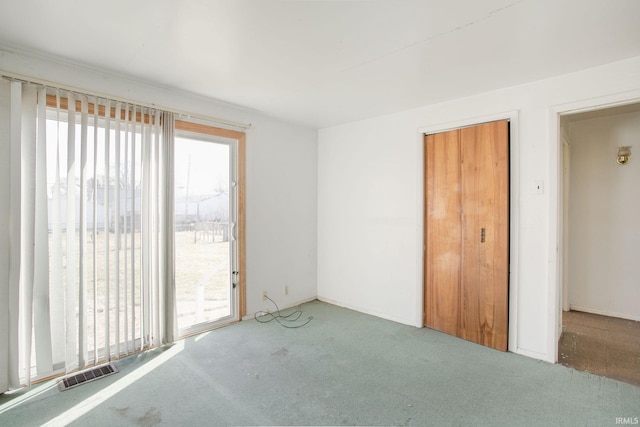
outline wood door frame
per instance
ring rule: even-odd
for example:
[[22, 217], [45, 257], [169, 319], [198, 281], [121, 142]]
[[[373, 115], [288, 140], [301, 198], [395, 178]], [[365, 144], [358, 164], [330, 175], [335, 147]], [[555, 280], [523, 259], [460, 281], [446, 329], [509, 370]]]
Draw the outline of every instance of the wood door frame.
[[461, 120], [430, 125], [418, 128], [417, 140], [418, 146], [418, 164], [420, 181], [418, 186], [419, 232], [417, 238], [417, 244], [419, 249], [421, 268], [418, 293], [420, 297], [418, 302], [419, 324], [424, 327], [424, 290], [425, 269], [424, 258], [425, 244], [424, 240], [425, 226], [425, 185], [424, 138], [426, 134], [440, 133], [493, 121], [508, 120], [510, 124], [509, 129], [509, 257], [509, 298], [508, 321], [508, 352], [522, 352], [518, 345], [518, 297], [519, 217], [519, 207], [517, 202], [520, 196], [519, 181], [520, 170], [519, 165], [519, 127], [518, 123], [519, 111], [513, 111], [498, 114], [470, 118]]

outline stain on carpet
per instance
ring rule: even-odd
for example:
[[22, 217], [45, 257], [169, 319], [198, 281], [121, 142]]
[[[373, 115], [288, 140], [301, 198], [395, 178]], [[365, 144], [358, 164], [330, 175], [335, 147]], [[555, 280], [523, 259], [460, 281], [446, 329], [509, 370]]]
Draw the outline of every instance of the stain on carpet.
[[130, 407], [125, 407], [123, 408], [111, 408], [115, 413], [124, 418], [141, 427], [151, 427], [160, 424], [162, 420], [160, 411], [155, 407], [149, 407], [143, 415], [139, 416], [132, 411]]
[[284, 356], [288, 355], [289, 352], [288, 349], [284, 348], [281, 348], [281, 349], [273, 353], [271, 353], [271, 356]]

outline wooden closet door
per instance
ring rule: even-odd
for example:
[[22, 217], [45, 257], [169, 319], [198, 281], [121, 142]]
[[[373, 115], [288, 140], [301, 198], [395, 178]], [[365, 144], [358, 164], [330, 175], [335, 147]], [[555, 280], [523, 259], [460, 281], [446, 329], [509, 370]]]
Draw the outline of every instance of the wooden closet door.
[[486, 346], [507, 351], [508, 323], [508, 277], [509, 219], [508, 122], [502, 121], [461, 129], [461, 164], [462, 206], [461, 216], [462, 232], [461, 302], [460, 337]]
[[508, 331], [508, 216], [509, 194], [508, 121], [502, 121], [425, 136], [425, 326], [487, 346], [506, 351]]
[[460, 211], [461, 207], [459, 130], [449, 132], [425, 136], [425, 163], [426, 167], [425, 180], [426, 199], [425, 220], [425, 280], [426, 284], [425, 301], [425, 326], [453, 335], [458, 335], [459, 328], [460, 304], [461, 254], [460, 250], [461, 232]]

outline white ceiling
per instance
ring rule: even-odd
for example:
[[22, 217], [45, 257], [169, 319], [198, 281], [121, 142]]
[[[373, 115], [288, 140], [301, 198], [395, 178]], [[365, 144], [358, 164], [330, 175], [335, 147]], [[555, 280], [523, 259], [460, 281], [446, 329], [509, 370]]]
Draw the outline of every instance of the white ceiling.
[[640, 55], [640, 0], [215, 0], [0, 0], [0, 48], [52, 56], [254, 109], [275, 117], [315, 127], [324, 127], [403, 110], [557, 75]]

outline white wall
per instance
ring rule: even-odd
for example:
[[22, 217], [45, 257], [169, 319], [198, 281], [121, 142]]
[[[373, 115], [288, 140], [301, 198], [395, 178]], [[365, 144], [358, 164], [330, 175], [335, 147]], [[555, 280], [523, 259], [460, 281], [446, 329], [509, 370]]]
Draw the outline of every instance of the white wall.
[[[559, 292], [557, 276], [558, 218], [558, 136], [556, 110], [569, 109], [567, 105], [588, 100], [594, 104], [610, 102], [611, 98], [640, 97], [640, 56], [593, 69], [431, 106], [319, 130], [318, 150], [318, 295], [320, 299], [415, 326], [422, 326], [422, 235], [423, 231], [422, 172], [422, 132], [502, 116], [507, 117], [516, 110], [517, 126], [512, 136], [512, 148], [516, 157], [512, 162], [514, 177], [512, 184], [514, 231], [511, 241], [515, 243], [511, 282], [510, 351], [550, 361], [556, 361], [557, 336], [557, 303]], [[533, 186], [538, 179], [543, 181], [546, 192], [537, 195]]]
[[[571, 149], [571, 161], [569, 201], [569, 302], [572, 309], [636, 320], [640, 320], [640, 263], [637, 258], [640, 253], [640, 163], [640, 156], [634, 158], [633, 153], [640, 155], [640, 113], [623, 114], [573, 122], [568, 126]], [[622, 167], [616, 163], [617, 146], [632, 146], [631, 161]]]
[[[248, 296], [248, 314], [266, 308], [273, 309], [273, 304], [262, 302], [262, 291], [266, 290], [270, 298], [274, 299], [281, 308], [316, 298], [317, 292], [317, 131], [303, 131], [274, 122], [264, 122], [254, 128], [256, 132], [260, 131], [269, 137], [259, 139], [253, 136], [253, 130], [248, 134], [247, 175], [247, 252], [248, 274], [247, 278]], [[289, 295], [283, 293], [286, 285], [289, 289]]]
[[[264, 289], [284, 307], [301, 301], [315, 298], [317, 289], [316, 279], [317, 247], [316, 235], [317, 177], [317, 131], [276, 120], [256, 112], [195, 95], [155, 86], [135, 80], [49, 59], [0, 51], [0, 70], [95, 92], [200, 115], [253, 124], [247, 131], [246, 198], [247, 313], [251, 313], [266, 307], [261, 298]], [[7, 214], [0, 209], [0, 239], [6, 241], [3, 225]], [[6, 189], [6, 180], [1, 180], [0, 197]], [[283, 294], [283, 285], [289, 285], [289, 296]], [[0, 141], [0, 150], [4, 150], [5, 138]], [[5, 156], [0, 156], [0, 162], [5, 162]]]

